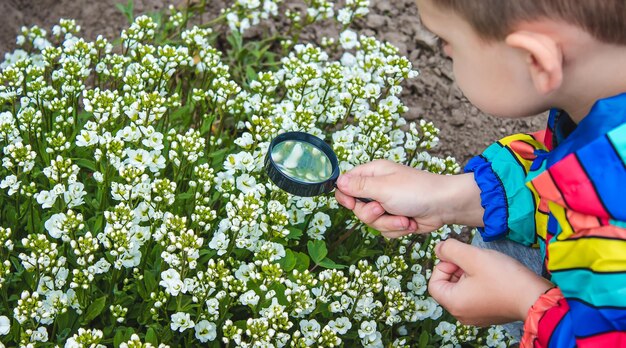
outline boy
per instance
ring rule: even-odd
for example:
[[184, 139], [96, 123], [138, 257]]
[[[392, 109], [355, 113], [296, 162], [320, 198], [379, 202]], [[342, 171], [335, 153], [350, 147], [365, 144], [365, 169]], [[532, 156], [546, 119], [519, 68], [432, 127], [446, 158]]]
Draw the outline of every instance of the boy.
[[[479, 0], [416, 0], [423, 24], [441, 38], [444, 51], [452, 59], [457, 83], [471, 102], [484, 111], [502, 117], [524, 117], [551, 109], [548, 129], [537, 134], [514, 135], [499, 141], [468, 163], [465, 175], [439, 176], [386, 161], [376, 161], [357, 167], [339, 178], [336, 199], [360, 219], [390, 237], [433, 231], [445, 224], [462, 224], [481, 227], [481, 235], [487, 243], [504, 237], [527, 246], [538, 243], [543, 254], [544, 279], [504, 254], [448, 240], [439, 244], [435, 250], [441, 261], [434, 270], [429, 285], [431, 295], [464, 324], [485, 325], [524, 320], [523, 347], [626, 346], [626, 67], [626, 3], [622, 0]], [[376, 201], [365, 204], [353, 197], [370, 197]]]

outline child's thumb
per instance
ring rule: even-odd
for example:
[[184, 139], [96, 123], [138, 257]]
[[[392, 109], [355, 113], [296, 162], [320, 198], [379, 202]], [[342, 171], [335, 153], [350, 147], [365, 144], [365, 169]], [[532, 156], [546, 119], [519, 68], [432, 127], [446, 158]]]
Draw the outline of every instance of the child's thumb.
[[476, 263], [477, 253], [480, 249], [454, 239], [449, 239], [439, 243], [435, 248], [435, 252], [438, 258], [443, 261], [452, 263], [463, 269], [464, 272], [471, 273], [475, 263]]

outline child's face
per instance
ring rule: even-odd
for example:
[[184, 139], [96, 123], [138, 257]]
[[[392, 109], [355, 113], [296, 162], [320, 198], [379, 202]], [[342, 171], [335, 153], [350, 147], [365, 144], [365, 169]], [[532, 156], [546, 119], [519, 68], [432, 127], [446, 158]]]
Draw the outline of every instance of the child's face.
[[509, 46], [503, 41], [486, 41], [479, 36], [466, 20], [451, 11], [442, 10], [434, 5], [434, 0], [417, 0], [420, 16], [424, 25], [442, 40], [442, 46], [445, 54], [453, 60], [453, 69], [456, 81], [467, 98], [476, 106], [483, 111], [501, 117], [520, 117], [538, 114], [550, 107], [544, 97], [538, 94], [529, 73], [527, 58], [517, 50]]

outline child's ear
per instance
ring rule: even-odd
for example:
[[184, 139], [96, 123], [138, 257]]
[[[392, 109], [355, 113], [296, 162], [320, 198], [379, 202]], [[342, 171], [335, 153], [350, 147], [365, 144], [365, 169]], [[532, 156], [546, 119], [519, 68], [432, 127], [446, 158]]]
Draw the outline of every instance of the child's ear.
[[563, 79], [563, 57], [562, 52], [557, 42], [549, 36], [541, 33], [519, 30], [508, 35], [505, 41], [510, 47], [517, 48], [523, 51], [527, 56], [527, 62], [529, 71], [534, 84], [537, 91], [543, 94], [549, 94], [560, 87]]

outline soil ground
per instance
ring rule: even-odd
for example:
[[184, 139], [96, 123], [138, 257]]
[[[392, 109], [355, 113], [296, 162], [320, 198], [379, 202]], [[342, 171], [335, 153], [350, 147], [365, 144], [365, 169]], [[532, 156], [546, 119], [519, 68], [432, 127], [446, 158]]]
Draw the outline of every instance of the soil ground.
[[[432, 153], [441, 156], [453, 156], [463, 165], [474, 155], [479, 153], [493, 141], [512, 133], [540, 130], [545, 124], [545, 115], [519, 120], [504, 120], [482, 113], [465, 99], [453, 80], [451, 61], [443, 56], [434, 44], [434, 40], [421, 26], [414, 0], [371, 0], [371, 13], [356, 24], [361, 32], [395, 44], [421, 73], [419, 77], [406, 83], [402, 99], [411, 109], [405, 116], [409, 119], [422, 118], [433, 121], [440, 130], [441, 143]], [[48, 30], [62, 18], [73, 18], [81, 25], [83, 35], [88, 39], [93, 39], [100, 34], [110, 39], [116, 37], [127, 25], [126, 19], [114, 4], [127, 0], [0, 0], [0, 58], [15, 48], [15, 38], [22, 26], [38, 25]], [[170, 3], [175, 4], [179, 2], [163, 0], [134, 0], [135, 13], [140, 14], [167, 8]], [[324, 34], [324, 28], [317, 28], [307, 37], [313, 40]], [[294, 0], [285, 0], [289, 3]]]

